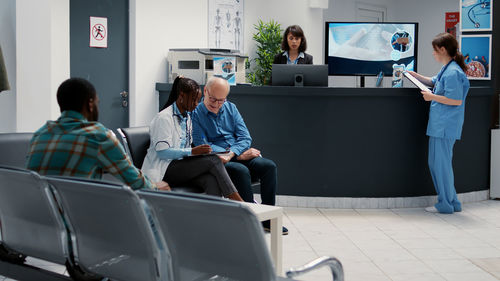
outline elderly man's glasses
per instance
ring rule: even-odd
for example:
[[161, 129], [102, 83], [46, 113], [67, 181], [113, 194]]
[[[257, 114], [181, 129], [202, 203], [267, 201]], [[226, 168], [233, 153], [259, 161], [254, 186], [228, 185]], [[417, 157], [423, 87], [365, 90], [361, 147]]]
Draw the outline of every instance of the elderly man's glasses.
[[217, 99], [217, 98], [211, 96], [209, 92], [207, 90], [207, 94], [210, 102], [213, 103], [223, 104], [226, 100], [226, 98], [221, 99]]

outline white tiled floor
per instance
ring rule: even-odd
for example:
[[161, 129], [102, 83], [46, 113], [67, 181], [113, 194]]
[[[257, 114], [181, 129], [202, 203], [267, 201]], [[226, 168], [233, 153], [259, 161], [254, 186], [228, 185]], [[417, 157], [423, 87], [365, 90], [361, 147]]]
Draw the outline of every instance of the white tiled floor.
[[[325, 209], [285, 208], [284, 225], [289, 228], [290, 234], [284, 237], [284, 269], [299, 266], [319, 256], [328, 255], [337, 257], [343, 263], [346, 281], [369, 280], [407, 281], [412, 280], [424, 281], [445, 280], [455, 281], [462, 280], [484, 281], [491, 280], [500, 280], [500, 201], [489, 200], [476, 203], [464, 204], [464, 212], [448, 215], [427, 213], [421, 208], [399, 209]], [[301, 276], [299, 280], [332, 280], [327, 268]]]
[[[476, 203], [464, 204], [462, 212], [451, 215], [433, 214], [425, 212], [422, 208], [398, 209], [327, 209], [305, 208], [285, 208], [284, 225], [288, 227], [290, 234], [283, 237], [284, 269], [302, 265], [313, 259], [325, 255], [335, 256], [343, 263], [346, 281], [445, 281], [479, 281], [500, 280], [500, 201], [489, 200]], [[327, 267], [304, 275], [297, 279], [314, 281], [331, 280]], [[64, 267], [51, 268], [64, 271]], [[0, 276], [0, 281], [10, 280]], [[54, 265], [42, 264], [48, 268]], [[31, 260], [31, 264], [41, 261]]]

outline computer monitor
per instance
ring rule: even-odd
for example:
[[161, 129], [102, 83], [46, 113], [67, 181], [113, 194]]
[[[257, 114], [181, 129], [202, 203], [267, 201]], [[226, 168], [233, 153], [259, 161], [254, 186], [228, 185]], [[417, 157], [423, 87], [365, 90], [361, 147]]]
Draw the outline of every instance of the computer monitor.
[[328, 65], [295, 64], [273, 64], [272, 69], [272, 86], [317, 86], [328, 87]]

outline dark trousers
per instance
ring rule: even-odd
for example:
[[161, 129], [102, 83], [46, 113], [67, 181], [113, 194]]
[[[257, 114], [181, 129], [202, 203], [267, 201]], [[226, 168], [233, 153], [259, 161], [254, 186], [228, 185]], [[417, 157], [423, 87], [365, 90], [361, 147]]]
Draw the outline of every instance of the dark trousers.
[[262, 203], [268, 205], [275, 205], [275, 198], [277, 186], [277, 169], [276, 165], [272, 160], [261, 157], [257, 157], [250, 160], [242, 161], [237, 160], [234, 158], [229, 162], [225, 164], [227, 172], [243, 200], [247, 202], [254, 202], [252, 189], [251, 185], [252, 179], [259, 179], [261, 187], [261, 195]]
[[215, 155], [201, 155], [172, 161], [168, 167], [163, 180], [173, 186], [193, 186], [202, 188], [206, 194], [227, 197], [228, 195], [237, 191], [230, 178], [220, 158]]

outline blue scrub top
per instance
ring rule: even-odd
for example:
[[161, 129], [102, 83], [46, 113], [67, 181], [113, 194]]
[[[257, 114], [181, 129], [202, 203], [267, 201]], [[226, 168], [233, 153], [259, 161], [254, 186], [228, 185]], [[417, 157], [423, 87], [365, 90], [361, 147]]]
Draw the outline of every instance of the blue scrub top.
[[448, 98], [458, 100], [462, 100], [462, 104], [459, 106], [446, 105], [435, 101], [431, 101], [427, 132], [428, 136], [443, 138], [454, 139], [459, 140], [461, 136], [464, 119], [465, 105], [465, 101], [470, 85], [469, 81], [460, 67], [455, 61], [451, 61], [448, 66], [444, 66], [438, 74], [431, 79], [434, 84], [434, 94], [446, 96]]

